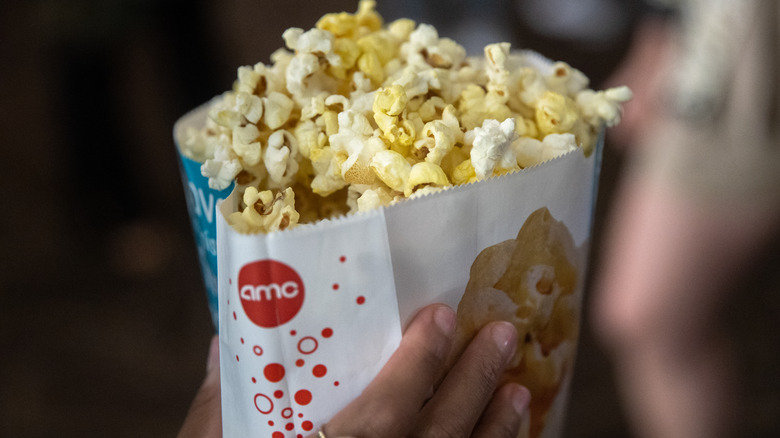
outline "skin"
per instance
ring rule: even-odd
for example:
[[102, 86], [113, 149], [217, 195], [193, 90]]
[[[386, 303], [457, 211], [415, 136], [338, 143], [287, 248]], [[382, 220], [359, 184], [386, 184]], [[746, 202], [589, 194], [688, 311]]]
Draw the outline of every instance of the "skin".
[[[511, 323], [497, 322], [486, 325], [477, 335], [457, 362], [447, 370], [445, 363], [452, 345], [455, 328], [455, 312], [445, 305], [434, 304], [424, 308], [413, 318], [405, 332], [399, 348], [364, 392], [322, 428], [329, 438], [342, 437], [472, 437], [515, 438], [527, 416], [530, 394], [526, 388], [512, 383], [497, 387], [499, 379], [515, 350], [517, 343], [517, 333]], [[221, 426], [218, 343], [215, 337], [212, 341], [205, 378], [194, 400], [178, 437], [221, 437]]]
[[[596, 274], [592, 319], [595, 332], [612, 356], [626, 412], [638, 438], [717, 437], [734, 436], [740, 418], [741, 394], [733, 347], [719, 319], [727, 298], [740, 291], [739, 277], [748, 271], [763, 247], [777, 231], [778, 212], [775, 205], [765, 205], [748, 197], [705, 197], [651, 169], [640, 166], [629, 166], [619, 187], [608, 222], [604, 243], [602, 270]], [[610, 83], [629, 85], [634, 91], [634, 99], [625, 105], [624, 121], [609, 134], [616, 145], [625, 145], [628, 158], [640, 163], [642, 153], [662, 145], [663, 133], [669, 131], [671, 114], [664, 114], [663, 96], [665, 84], [661, 73], [670, 61], [672, 22], [649, 20], [639, 28], [631, 54]], [[728, 134], [724, 126], [716, 125], [712, 128]]]

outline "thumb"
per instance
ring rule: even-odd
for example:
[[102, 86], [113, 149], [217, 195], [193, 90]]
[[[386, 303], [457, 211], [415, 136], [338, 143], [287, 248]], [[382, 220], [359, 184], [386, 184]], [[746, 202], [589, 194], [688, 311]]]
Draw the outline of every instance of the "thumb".
[[218, 335], [214, 335], [211, 339], [210, 346], [208, 354], [207, 363], [207, 376], [213, 373], [219, 374], [219, 339]]

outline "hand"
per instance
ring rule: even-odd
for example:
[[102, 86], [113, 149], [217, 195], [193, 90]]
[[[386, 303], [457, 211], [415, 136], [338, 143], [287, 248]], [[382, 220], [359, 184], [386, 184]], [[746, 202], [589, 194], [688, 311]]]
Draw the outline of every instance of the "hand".
[[180, 438], [191, 437], [218, 438], [222, 436], [221, 399], [219, 360], [219, 343], [218, 336], [214, 335], [211, 340], [207, 363], [207, 372], [204, 380], [194, 399], [179, 435]]
[[[443, 369], [452, 344], [455, 325], [455, 313], [447, 306], [435, 304], [422, 309], [408, 327], [398, 349], [377, 376], [361, 395], [335, 416], [322, 430], [330, 438], [345, 436], [368, 437], [503, 437], [516, 438], [530, 399], [529, 390], [509, 382], [496, 391], [497, 382], [516, 349], [517, 335], [513, 325], [503, 322], [490, 323], [480, 331], [457, 362], [448, 370]], [[436, 385], [444, 372], [444, 379]]]
[[[514, 352], [517, 344], [517, 333], [511, 324], [499, 322], [489, 324], [480, 331], [457, 362], [448, 371], [445, 365], [453, 340], [455, 325], [455, 313], [447, 306], [435, 304], [424, 308], [416, 315], [405, 332], [400, 346], [377, 376], [361, 395], [340, 412], [323, 428], [329, 438], [344, 436], [371, 437], [426, 436], [515, 438], [527, 411], [530, 395], [527, 389], [509, 382], [496, 390], [498, 381]], [[211, 346], [206, 377], [193, 402], [179, 437], [221, 437], [221, 419], [218, 342], [214, 336]]]

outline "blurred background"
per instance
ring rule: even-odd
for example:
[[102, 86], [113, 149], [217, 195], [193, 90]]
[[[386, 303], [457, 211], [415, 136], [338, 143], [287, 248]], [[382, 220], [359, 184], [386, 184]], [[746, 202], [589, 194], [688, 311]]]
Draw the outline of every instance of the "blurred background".
[[[205, 371], [206, 352], [212, 331], [172, 140], [172, 124], [187, 111], [231, 87], [238, 66], [268, 61], [270, 53], [283, 45], [281, 33], [291, 25], [308, 29], [326, 12], [356, 10], [357, 0], [288, 0], [284, 2], [193, 0], [14, 0], [0, 3], [0, 140], [2, 144], [0, 199], [3, 205], [0, 273], [0, 437], [175, 436]], [[573, 10], [565, 0], [542, 0], [427, 1], [380, 1], [378, 9], [388, 21], [403, 16], [436, 25], [442, 36], [452, 37], [477, 54], [486, 43], [502, 40], [566, 61], [584, 71], [597, 89], [624, 58], [641, 7], [633, 0], [581, 0]], [[774, 291], [771, 300], [733, 307], [730, 316], [745, 349], [743, 357], [750, 382], [752, 416], [745, 419], [747, 436], [777, 436], [780, 399], [776, 385], [765, 384], [780, 372], [777, 350], [778, 245], [774, 245], [750, 279], [740, 284], [746, 297], [754, 290]], [[617, 396], [609, 360], [592, 337], [586, 319], [579, 351], [566, 437], [630, 437]], [[622, 150], [609, 146], [606, 153], [597, 214], [593, 264], [597, 265], [603, 222], [622, 163]]]

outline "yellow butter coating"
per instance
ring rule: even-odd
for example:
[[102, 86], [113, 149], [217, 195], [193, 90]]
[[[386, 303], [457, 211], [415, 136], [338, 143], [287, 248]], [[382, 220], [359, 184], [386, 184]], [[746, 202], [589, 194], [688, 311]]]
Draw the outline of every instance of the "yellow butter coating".
[[404, 195], [408, 197], [417, 191], [425, 187], [442, 188], [450, 186], [451, 184], [442, 168], [435, 164], [423, 161], [413, 165], [410, 171], [409, 178], [405, 184]]

